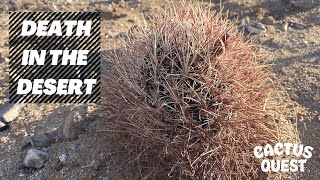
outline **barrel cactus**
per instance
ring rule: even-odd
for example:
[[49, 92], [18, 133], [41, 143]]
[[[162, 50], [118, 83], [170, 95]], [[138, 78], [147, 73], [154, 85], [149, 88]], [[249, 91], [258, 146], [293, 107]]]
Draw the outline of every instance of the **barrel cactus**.
[[253, 150], [255, 146], [268, 143], [273, 144], [277, 142], [279, 130], [278, 125], [272, 118], [268, 109], [275, 109], [275, 103], [270, 105], [267, 101], [274, 88], [269, 81], [270, 72], [268, 68], [260, 63], [259, 57], [256, 52], [257, 46], [238, 32], [235, 24], [222, 16], [221, 13], [213, 12], [207, 8], [196, 5], [173, 5], [154, 18], [148, 25], [131, 29], [129, 33], [124, 47], [113, 53], [107, 59], [112, 67], [107, 76], [103, 78], [103, 85], [101, 109], [105, 112], [107, 135], [111, 140], [112, 147], [122, 159], [123, 163], [131, 172], [134, 168], [138, 175], [138, 179], [244, 179], [261, 177], [260, 160], [254, 157]]

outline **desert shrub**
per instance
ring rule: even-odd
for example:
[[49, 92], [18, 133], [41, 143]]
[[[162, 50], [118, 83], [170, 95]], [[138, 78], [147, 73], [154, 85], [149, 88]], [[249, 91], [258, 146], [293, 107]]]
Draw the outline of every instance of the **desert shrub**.
[[273, 144], [279, 141], [279, 130], [278, 125], [270, 115], [270, 109], [276, 109], [277, 104], [267, 102], [268, 98], [273, 91], [272, 85], [269, 81], [270, 71], [266, 66], [258, 63], [259, 57], [256, 52], [256, 46], [237, 31], [236, 25], [225, 18], [219, 13], [212, 12], [207, 8], [196, 5], [173, 5], [157, 16], [147, 26], [132, 29], [128, 35], [125, 46], [107, 58], [112, 66], [107, 76], [103, 78], [103, 85], [101, 110], [105, 113], [105, 131], [110, 141], [110, 146], [114, 160], [122, 168], [121, 172], [137, 172], [137, 179], [235, 179], [243, 179], [256, 178], [260, 175], [260, 160], [254, 157], [253, 150], [256, 145]]

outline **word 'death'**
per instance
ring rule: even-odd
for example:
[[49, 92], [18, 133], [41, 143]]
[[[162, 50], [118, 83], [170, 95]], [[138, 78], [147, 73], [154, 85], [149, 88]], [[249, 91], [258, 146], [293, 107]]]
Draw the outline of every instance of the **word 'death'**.
[[[61, 21], [52, 21], [51, 25], [49, 27], [49, 21], [39, 21], [38, 24], [36, 22], [32, 21], [23, 21], [21, 36], [28, 36], [36, 34], [38, 36], [53, 36], [51, 35], [61, 36], [63, 35]], [[89, 36], [90, 34], [91, 27], [92, 23], [92, 21], [64, 21], [64, 25], [66, 26], [66, 31], [65, 36], [70, 36], [75, 34], [77, 36], [81, 36], [84, 31], [84, 36]], [[76, 33], [73, 33], [73, 28], [76, 28]]]

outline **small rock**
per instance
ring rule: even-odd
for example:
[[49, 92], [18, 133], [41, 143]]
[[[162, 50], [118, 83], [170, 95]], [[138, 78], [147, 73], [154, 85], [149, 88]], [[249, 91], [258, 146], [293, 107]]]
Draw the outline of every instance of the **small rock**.
[[294, 2], [291, 2], [294, 0], [281, 0], [282, 2], [286, 4], [290, 4]]
[[8, 122], [5, 121], [3, 117], [0, 117], [0, 132], [5, 131], [6, 130], [10, 127]]
[[128, 19], [127, 21], [131, 23], [136, 23], [136, 20], [134, 19]]
[[91, 0], [92, 3], [96, 3], [107, 2], [109, 0]]
[[290, 95], [291, 99], [292, 99], [296, 101], [299, 100], [299, 96], [295, 94], [292, 94]]
[[119, 38], [123, 38], [124, 39], [128, 37], [127, 33], [125, 32], [121, 32], [114, 37]]
[[26, 3], [22, 3], [21, 6], [22, 9], [26, 10], [30, 9], [31, 6], [32, 8], [32, 4], [25, 2]]
[[289, 22], [285, 21], [283, 22], [279, 25], [279, 29], [285, 32], [287, 32], [288, 28], [288, 23]]
[[78, 135], [77, 135], [75, 123], [73, 119], [74, 119], [74, 116], [72, 112], [70, 115], [68, 115], [64, 124], [63, 131], [63, 135], [64, 139], [68, 140], [72, 140], [77, 138]]
[[303, 30], [307, 28], [307, 25], [299, 23], [294, 22], [292, 21], [288, 21], [288, 26], [295, 29], [299, 30]]
[[6, 122], [10, 122], [17, 118], [18, 117], [21, 110], [24, 105], [25, 104], [14, 104], [7, 102], [1, 106], [0, 111], [0, 116], [2, 116]]
[[240, 26], [245, 26], [249, 24], [250, 22], [250, 18], [248, 16], [246, 17], [245, 18], [241, 20]]
[[303, 44], [306, 46], [310, 45], [309, 44], [309, 42], [305, 40], [303, 40]]
[[122, 1], [118, 3], [120, 4], [118, 4], [120, 8], [126, 8], [127, 5], [126, 2], [125, 2], [122, 0], [120, 0]]
[[43, 167], [45, 163], [49, 160], [49, 154], [46, 152], [35, 149], [29, 149], [27, 153], [25, 158], [23, 162], [23, 166], [29, 168], [34, 168], [38, 169]]
[[40, 175], [38, 175], [34, 177], [34, 180], [42, 180], [42, 176]]
[[307, 0], [309, 1], [303, 0], [294, 0], [293, 3], [294, 6], [297, 7], [301, 8], [308, 9], [315, 7], [320, 4], [320, 2], [317, 0]]
[[86, 107], [78, 107], [76, 108], [71, 110], [71, 112], [66, 118], [63, 128], [63, 135], [64, 139], [68, 140], [72, 140], [77, 138], [78, 136], [78, 128], [75, 122], [77, 122], [81, 120], [84, 115], [85, 117], [86, 111]]
[[44, 133], [32, 136], [30, 140], [31, 144], [36, 147], [47, 147], [51, 145], [51, 144], [54, 140], [54, 135], [52, 133], [48, 132], [49, 133]]
[[109, 38], [113, 38], [113, 35], [111, 31], [107, 31], [106, 33], [106, 37]]
[[266, 24], [267, 25], [274, 25], [275, 23], [275, 19], [271, 16], [267, 16], [269, 17], [266, 17], [262, 19], [262, 23]]
[[240, 23], [238, 28], [238, 32], [245, 32], [246, 30], [246, 26], [250, 23], [250, 19], [248, 16], [244, 18], [240, 21]]
[[265, 16], [268, 11], [265, 9], [261, 7], [257, 8], [255, 11], [255, 15], [258, 16], [256, 17], [260, 19]]
[[67, 158], [66, 154], [63, 154], [59, 156], [59, 158], [60, 162], [64, 163], [67, 159]]
[[21, 177], [25, 177], [27, 175], [24, 173], [19, 173], [18, 176]]
[[252, 34], [257, 34], [264, 33], [266, 32], [266, 28], [265, 27], [262, 23], [258, 22], [257, 22], [250, 24], [246, 26], [247, 31]]
[[87, 7], [83, 9], [83, 11], [88, 12], [93, 12], [97, 11], [95, 7], [93, 6], [89, 6], [91, 7]]
[[17, 10], [17, 5], [11, 1], [11, 2], [8, 3], [7, 8], [8, 6], [8, 11], [17, 11], [18, 9]]
[[72, 144], [71, 143], [70, 148], [72, 151], [76, 151], [79, 147], [79, 145], [77, 144]]

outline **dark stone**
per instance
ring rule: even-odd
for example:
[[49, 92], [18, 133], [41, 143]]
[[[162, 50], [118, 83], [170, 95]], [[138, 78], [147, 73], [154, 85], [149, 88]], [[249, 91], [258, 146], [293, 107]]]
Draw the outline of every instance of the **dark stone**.
[[27, 153], [25, 158], [23, 162], [23, 166], [27, 168], [34, 168], [38, 169], [43, 167], [45, 163], [49, 160], [49, 154], [46, 152], [35, 149], [30, 149]]
[[49, 132], [50, 133], [44, 133], [32, 136], [30, 140], [30, 141], [32, 145], [32, 146], [39, 147], [47, 147], [51, 145], [51, 144], [55, 139], [54, 140], [54, 136], [53, 134]]
[[0, 132], [4, 131], [8, 129], [10, 128], [8, 127], [10, 127], [8, 122], [5, 121], [3, 117], [0, 117]]

